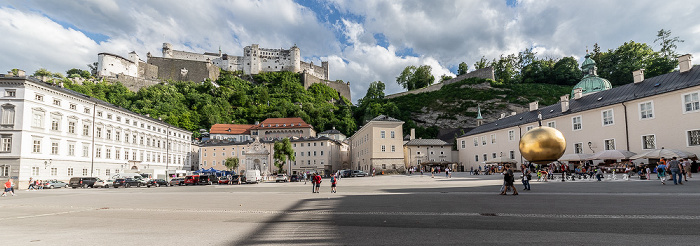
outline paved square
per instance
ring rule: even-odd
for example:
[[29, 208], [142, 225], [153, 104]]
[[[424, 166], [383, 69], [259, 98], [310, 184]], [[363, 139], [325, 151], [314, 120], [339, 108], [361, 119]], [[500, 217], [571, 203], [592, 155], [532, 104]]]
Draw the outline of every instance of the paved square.
[[[112, 189], [64, 189], [18, 192], [18, 196], [0, 198], [0, 227], [3, 245], [274, 245], [288, 244], [309, 245], [506, 244], [589, 245], [593, 244], [618, 245], [660, 244], [697, 245], [700, 241], [697, 231], [700, 227], [699, 194], [700, 180], [691, 179], [683, 185], [662, 184], [656, 180], [548, 182], [532, 182], [532, 191], [520, 191], [520, 196], [498, 196], [502, 176], [471, 176], [466, 173], [455, 173], [453, 177], [422, 175], [405, 176], [401, 175], [343, 179], [339, 181], [338, 193], [330, 194], [329, 180], [324, 180], [320, 194], [311, 194], [311, 183], [265, 183], [254, 185], [237, 185]], [[523, 186], [516, 182], [516, 187], [520, 190]]]

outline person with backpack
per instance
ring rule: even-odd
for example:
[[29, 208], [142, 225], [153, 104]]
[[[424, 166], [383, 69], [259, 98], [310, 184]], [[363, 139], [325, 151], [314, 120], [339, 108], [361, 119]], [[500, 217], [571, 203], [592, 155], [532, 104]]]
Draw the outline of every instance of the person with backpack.
[[316, 193], [316, 174], [311, 174], [310, 181], [311, 179], [312, 189], [312, 193]]
[[337, 193], [336, 191], [337, 179], [335, 175], [331, 177], [331, 193]]
[[662, 184], [665, 185], [666, 175], [666, 166], [664, 163], [660, 163], [657, 167], [657, 175], [661, 181]]
[[504, 186], [503, 191], [499, 194], [502, 195], [507, 195], [506, 192], [508, 188], [512, 188], [513, 190], [513, 195], [518, 195], [518, 193], [513, 183], [514, 183], [514, 176], [513, 172], [510, 168], [510, 165], [505, 165], [506, 169], [504, 172]]
[[320, 175], [316, 174], [315, 177], [315, 193], [320, 193], [320, 185], [322, 181], [322, 179]]

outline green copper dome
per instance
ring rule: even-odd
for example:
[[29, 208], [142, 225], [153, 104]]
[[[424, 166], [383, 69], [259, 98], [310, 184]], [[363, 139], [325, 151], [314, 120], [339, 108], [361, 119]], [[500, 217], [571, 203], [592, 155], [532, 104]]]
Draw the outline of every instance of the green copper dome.
[[[587, 54], [581, 68], [584, 75], [581, 81], [574, 86], [573, 89], [582, 88], [583, 95], [591, 94], [597, 92], [613, 88], [611, 84], [607, 79], [601, 78], [597, 75], [597, 68], [595, 62], [590, 58], [590, 54]], [[574, 91], [572, 90], [571, 94], [571, 98], [574, 98]]]

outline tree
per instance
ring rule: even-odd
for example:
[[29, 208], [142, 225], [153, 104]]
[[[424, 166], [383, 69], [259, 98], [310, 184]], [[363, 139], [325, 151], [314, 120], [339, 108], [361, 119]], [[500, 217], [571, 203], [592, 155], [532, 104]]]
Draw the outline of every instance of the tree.
[[91, 77], [91, 75], [89, 71], [82, 70], [80, 69], [75, 68], [68, 70], [66, 73], [67, 76], [65, 77], [81, 77], [87, 79]]
[[529, 64], [523, 67], [521, 72], [522, 76], [522, 83], [555, 83], [552, 79], [552, 72], [554, 65], [554, 61], [549, 59], [545, 60], [539, 60], [535, 59], [535, 60], [529, 62]]
[[483, 55], [482, 58], [474, 64], [475, 69], [482, 69], [488, 67], [492, 65], [488, 60], [487, 61]]
[[577, 61], [572, 57], [564, 57], [555, 63], [552, 70], [552, 79], [554, 84], [563, 85], [574, 85], [580, 81], [582, 74]]
[[458, 72], [457, 76], [463, 75], [467, 73], [468, 73], [468, 66], [465, 62], [461, 62], [458, 66]]
[[412, 66], [407, 66], [402, 72], [396, 79], [397, 83], [409, 91], [412, 90], [426, 87], [432, 84], [435, 80], [434, 76], [431, 73], [432, 68], [428, 65], [423, 65], [418, 67]]
[[492, 63], [494, 67], [494, 73], [496, 80], [500, 82], [505, 84], [509, 84], [518, 83], [520, 80], [520, 58], [513, 54], [505, 56], [501, 55], [498, 61], [494, 59]]
[[281, 141], [274, 142], [274, 155], [275, 165], [278, 169], [278, 173], [282, 173], [284, 172], [283, 168], [285, 163], [288, 159], [295, 162], [294, 150], [291, 145], [289, 138], [285, 138]]
[[367, 91], [365, 96], [361, 99], [358, 100], [358, 105], [364, 104], [362, 103], [364, 102], [368, 102], [373, 100], [382, 99], [383, 99], [385, 95], [384, 92], [385, 88], [385, 84], [380, 81], [376, 81], [371, 83], [370, 84]]
[[674, 59], [677, 55], [675, 51], [677, 47], [676, 43], [681, 43], [685, 41], [678, 38], [680, 37], [671, 37], [671, 30], [666, 30], [662, 29], [657, 32], [657, 37], [654, 41], [654, 43], [660, 42], [661, 47], [660, 52], [665, 58], [670, 59]]
[[19, 70], [21, 69], [13, 68], [15, 69], [11, 69], [11, 73], [15, 76], [18, 76], [19, 74]]
[[88, 67], [92, 76], [96, 77], [98, 72], [98, 67], [99, 63], [97, 62], [95, 62], [91, 64], [87, 64]]
[[[224, 165], [229, 169], [227, 170], [231, 171], [238, 168], [240, 163], [240, 161], [238, 157], [230, 157], [226, 159]], [[239, 171], [235, 172], [238, 173], [238, 172]]]
[[442, 75], [439, 82], [443, 82], [451, 79], [454, 77], [447, 75]]
[[35, 77], [50, 77], [54, 74], [53, 73], [49, 71], [44, 68], [39, 68], [41, 69], [36, 70], [33, 75]]

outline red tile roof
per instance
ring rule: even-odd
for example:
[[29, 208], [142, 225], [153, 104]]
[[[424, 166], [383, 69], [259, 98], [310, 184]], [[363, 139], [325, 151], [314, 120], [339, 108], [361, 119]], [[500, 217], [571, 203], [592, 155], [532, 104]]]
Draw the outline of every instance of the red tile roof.
[[297, 117], [298, 118], [269, 118], [265, 120], [259, 124], [252, 127], [251, 130], [264, 129], [268, 129], [272, 128], [275, 129], [298, 128], [311, 128], [313, 127], [302, 119]]
[[212, 126], [210, 130], [210, 134], [232, 134], [236, 135], [245, 134], [250, 134], [250, 129], [255, 125], [243, 124], [216, 124]]

